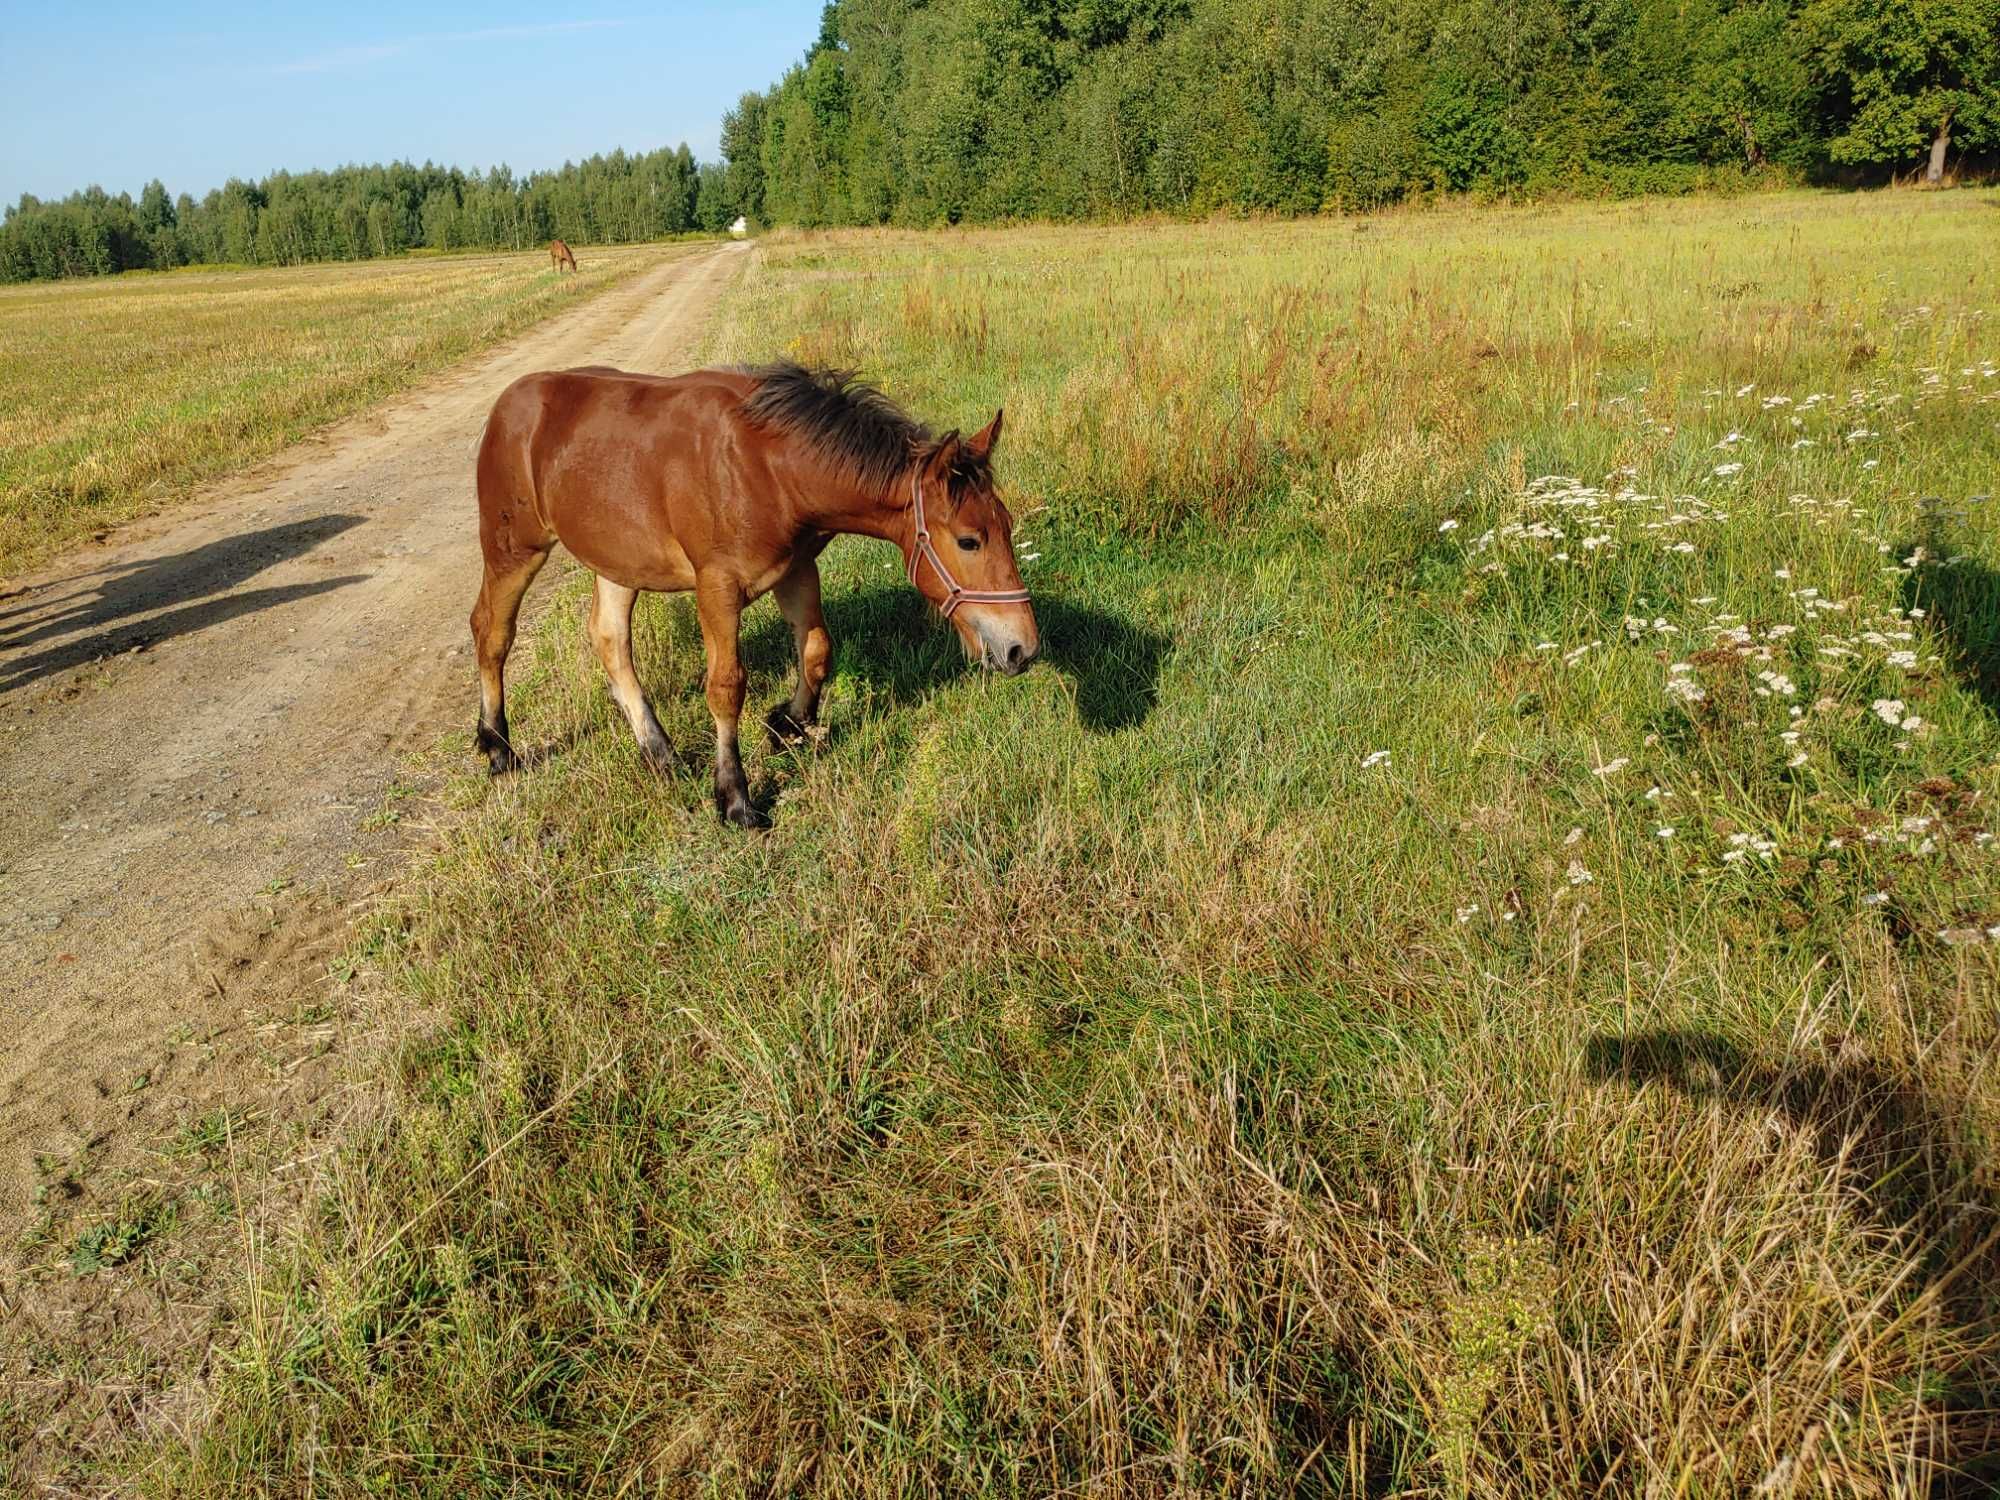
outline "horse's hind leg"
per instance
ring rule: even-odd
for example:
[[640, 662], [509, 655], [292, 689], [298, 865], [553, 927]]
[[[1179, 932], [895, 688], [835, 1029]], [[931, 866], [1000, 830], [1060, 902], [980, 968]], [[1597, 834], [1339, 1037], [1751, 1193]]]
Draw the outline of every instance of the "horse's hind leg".
[[488, 756], [491, 773], [498, 776], [519, 766], [509, 738], [504, 692], [504, 667], [514, 639], [519, 609], [523, 596], [549, 554], [546, 549], [497, 560], [488, 555], [483, 581], [470, 621], [480, 675], [481, 703], [475, 747]]
[[638, 591], [615, 584], [600, 576], [596, 581], [588, 628], [591, 643], [609, 678], [612, 697], [626, 717], [650, 767], [664, 774], [672, 769], [673, 757], [670, 745], [638, 681], [634, 667], [631, 646], [631, 618]]
[[823, 683], [829, 671], [832, 649], [822, 612], [819, 574], [815, 560], [802, 557], [775, 587], [773, 592], [781, 612], [793, 630], [798, 662], [798, 681], [790, 703], [780, 703], [766, 716], [765, 724], [773, 749], [800, 738], [815, 721]]

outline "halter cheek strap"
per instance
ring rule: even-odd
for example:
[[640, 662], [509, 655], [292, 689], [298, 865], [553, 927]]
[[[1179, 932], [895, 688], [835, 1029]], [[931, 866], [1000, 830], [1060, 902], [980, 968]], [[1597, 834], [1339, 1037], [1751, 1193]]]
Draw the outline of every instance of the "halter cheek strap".
[[919, 562], [927, 561], [946, 589], [946, 597], [939, 606], [942, 616], [948, 621], [961, 604], [1016, 604], [1029, 602], [1029, 593], [1025, 588], [993, 591], [969, 590], [961, 587], [945, 566], [942, 558], [934, 547], [924, 514], [920, 483], [921, 471], [921, 466], [912, 473], [912, 506], [915, 542], [908, 557], [907, 572], [910, 583], [921, 591], [918, 579]]

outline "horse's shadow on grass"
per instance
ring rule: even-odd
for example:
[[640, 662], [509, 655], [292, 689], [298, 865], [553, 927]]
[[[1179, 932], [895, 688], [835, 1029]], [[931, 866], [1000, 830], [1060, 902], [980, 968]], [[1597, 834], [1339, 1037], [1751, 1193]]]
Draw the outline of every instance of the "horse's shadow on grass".
[[2000, 1430], [1987, 1419], [2000, 1393], [2000, 1353], [1990, 1337], [2000, 1319], [2000, 1197], [1985, 1148], [1909, 1076], [1865, 1057], [1767, 1063], [1714, 1033], [1692, 1028], [1664, 1028], [1635, 1034], [1593, 1036], [1585, 1045], [1585, 1067], [1594, 1079], [1637, 1087], [1653, 1081], [1748, 1114], [1778, 1114], [1810, 1141], [1821, 1164], [1837, 1174], [1887, 1236], [1914, 1232], [1928, 1241], [1924, 1264], [1911, 1283], [1936, 1290], [1946, 1311], [1980, 1352], [1955, 1372], [1947, 1408], [1962, 1415], [1959, 1461], [1967, 1466], [1935, 1495], [1988, 1494], [2000, 1471]]
[[[1157, 705], [1160, 670], [1171, 644], [1168, 636], [1087, 604], [1058, 597], [1038, 596], [1033, 603], [1042, 646], [1033, 671], [1057, 671], [1073, 682], [1078, 719], [1091, 733], [1113, 733], [1143, 724]], [[954, 631], [940, 627], [926, 602], [908, 588], [875, 587], [828, 595], [822, 607], [834, 646], [833, 674], [866, 682], [893, 705], [918, 701], [940, 686], [981, 669], [967, 658]], [[773, 610], [744, 632], [742, 654], [750, 668], [782, 675], [793, 667], [794, 647], [789, 626]]]

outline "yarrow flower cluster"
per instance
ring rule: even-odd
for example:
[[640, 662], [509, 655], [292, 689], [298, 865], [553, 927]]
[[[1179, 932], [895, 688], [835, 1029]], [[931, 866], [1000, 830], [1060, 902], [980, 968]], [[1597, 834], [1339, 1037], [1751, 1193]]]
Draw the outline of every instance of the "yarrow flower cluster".
[[[1933, 729], [1920, 711], [1942, 664], [1922, 608], [1883, 602], [1914, 571], [1950, 564], [1898, 540], [1911, 534], [1908, 517], [1871, 511], [1895, 503], [1894, 493], [1855, 478], [1895, 455], [1914, 398], [1875, 381], [1845, 394], [1760, 392], [1754, 383], [1708, 391], [1716, 426], [1688, 454], [1692, 469], [1665, 493], [1646, 493], [1636, 468], [1619, 468], [1594, 484], [1574, 475], [1546, 474], [1519, 487], [1491, 526], [1465, 546], [1469, 568], [1510, 576], [1575, 617], [1618, 600], [1611, 643], [1552, 635], [1531, 647], [1547, 668], [1588, 666], [1591, 676], [1614, 683], [1642, 651], [1661, 664], [1657, 681], [1669, 717], [1646, 747], [1689, 731], [1739, 746], [1756, 749], [1784, 795], [1771, 815], [1784, 829], [1742, 832], [1732, 826], [1758, 789], [1732, 782], [1728, 819], [1693, 785], [1679, 802], [1658, 782], [1644, 791], [1644, 829], [1659, 864], [1680, 871], [1736, 869], [1743, 878], [1781, 883], [1788, 891], [1787, 926], [1810, 908], [1828, 872], [1847, 869], [1862, 846], [1884, 845], [1900, 862], [1970, 848], [2000, 850], [2000, 835], [1970, 825], [1956, 808], [1871, 821], [1864, 805], [1838, 833], [1808, 831], [1851, 778], [1856, 752], [1879, 752], [1888, 729], [1898, 751], [1912, 752]], [[1705, 572], [1745, 586], [1740, 606], [1718, 595], [1676, 596], [1676, 583], [1745, 506], [1796, 531], [1790, 553], [1753, 565], [1732, 546]], [[1645, 749], [1584, 761], [1617, 835], [1620, 807], [1673, 767], [1644, 765]], [[2000, 402], [2000, 364], [1925, 371], [1924, 391], [1953, 390]], [[1674, 431], [1645, 412], [1644, 387], [1601, 399], [1606, 414], [1645, 430], [1634, 441], [1646, 446]], [[1788, 468], [1804, 477], [1844, 470], [1826, 497], [1792, 492], [1773, 515], [1765, 481]], [[1596, 883], [1582, 857], [1585, 828], [1571, 826], [1556, 857], [1564, 892]], [[1947, 943], [2000, 942], [2000, 926], [1974, 908], [1937, 933]], [[1920, 535], [1951, 534], [1936, 501], [1926, 501]], [[1563, 584], [1550, 566], [1589, 571], [1586, 584]], [[1476, 904], [1453, 912], [1461, 924], [1480, 914]], [[1870, 905], [1889, 900], [1885, 878]]]

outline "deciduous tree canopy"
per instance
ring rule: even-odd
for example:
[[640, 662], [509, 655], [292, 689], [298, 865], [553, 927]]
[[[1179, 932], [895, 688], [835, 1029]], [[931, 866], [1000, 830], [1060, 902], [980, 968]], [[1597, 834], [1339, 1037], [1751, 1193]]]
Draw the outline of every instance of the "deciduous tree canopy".
[[763, 95], [745, 95], [722, 139], [728, 179], [752, 218], [800, 225], [1367, 207], [1430, 191], [1677, 191], [1760, 169], [1799, 175], [1843, 164], [1914, 167], [1941, 138], [1962, 150], [1993, 145], [2000, 134], [2000, 0], [833, 0], [808, 55]]

